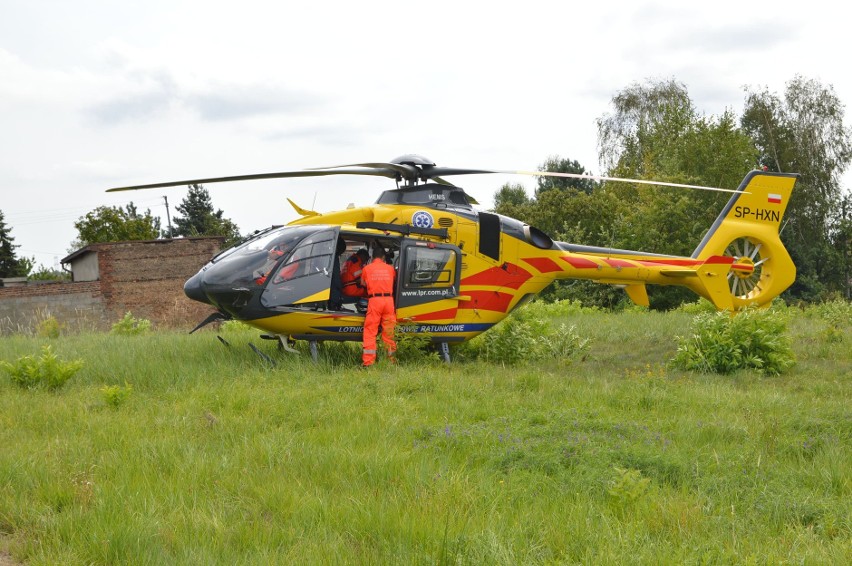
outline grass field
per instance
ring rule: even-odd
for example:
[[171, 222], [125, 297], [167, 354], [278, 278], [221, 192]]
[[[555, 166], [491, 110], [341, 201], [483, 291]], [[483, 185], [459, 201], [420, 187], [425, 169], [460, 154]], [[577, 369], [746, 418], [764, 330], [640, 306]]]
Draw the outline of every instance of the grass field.
[[[22, 389], [0, 372], [0, 553], [22, 564], [535, 564], [572, 563], [635, 564], [851, 564], [852, 560], [852, 341], [848, 324], [831, 332], [820, 316], [790, 315], [789, 331], [798, 363], [776, 378], [745, 371], [728, 375], [686, 373], [667, 366], [693, 317], [686, 313], [590, 312], [560, 318], [590, 342], [583, 360], [554, 359], [510, 366], [471, 360], [446, 366], [431, 360], [402, 360], [400, 365], [357, 371], [357, 354], [341, 354], [340, 345], [321, 345], [319, 362], [277, 351], [253, 332], [229, 332], [230, 349], [219, 344], [214, 333], [155, 332], [139, 336], [88, 334], [49, 338], [0, 336], [0, 361], [38, 354], [45, 343], [63, 360], [83, 359], [84, 367], [56, 392]], [[278, 361], [272, 368], [249, 349], [249, 340]]]

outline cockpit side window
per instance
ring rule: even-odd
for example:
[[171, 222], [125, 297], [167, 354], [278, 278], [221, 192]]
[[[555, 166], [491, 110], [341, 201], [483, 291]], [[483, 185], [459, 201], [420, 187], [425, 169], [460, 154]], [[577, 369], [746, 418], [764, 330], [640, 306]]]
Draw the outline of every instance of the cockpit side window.
[[281, 267], [273, 279], [272, 285], [321, 272], [328, 276], [336, 241], [335, 233], [331, 231], [326, 231], [307, 238], [297, 246], [289, 258]]
[[279, 307], [303, 303], [310, 304], [328, 300], [333, 274], [332, 262], [335, 258], [338, 237], [336, 229], [324, 229], [307, 236], [296, 244], [290, 252], [282, 258], [269, 275], [269, 279], [264, 288], [260, 300], [262, 307]]

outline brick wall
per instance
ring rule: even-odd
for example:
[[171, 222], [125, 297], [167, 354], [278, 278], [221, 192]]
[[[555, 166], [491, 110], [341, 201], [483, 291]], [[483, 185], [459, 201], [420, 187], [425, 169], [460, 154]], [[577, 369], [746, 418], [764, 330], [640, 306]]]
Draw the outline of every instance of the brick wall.
[[0, 288], [0, 331], [18, 328], [33, 329], [35, 323], [49, 316], [54, 316], [68, 327], [108, 328], [130, 310], [135, 317], [149, 319], [158, 326], [179, 327], [192, 327], [212, 312], [212, 307], [187, 299], [183, 292], [183, 284], [218, 252], [223, 242], [223, 238], [183, 238], [172, 240], [160, 240], [95, 244], [87, 248], [97, 254], [100, 280], [91, 282], [30, 284], [19, 287]]
[[74, 330], [93, 330], [106, 328], [108, 318], [99, 281], [79, 283], [52, 282], [4, 288], [0, 288], [0, 334], [15, 332], [28, 332], [35, 328], [39, 322], [51, 316], [61, 321], [68, 328]]
[[103, 298], [108, 310], [116, 320], [129, 311], [136, 317], [149, 319], [160, 325], [181, 327], [195, 324], [212, 312], [211, 307], [188, 299], [183, 292], [183, 286], [186, 280], [193, 275], [218, 252], [223, 240], [218, 238], [185, 238], [183, 239], [99, 244], [91, 248], [97, 251]]

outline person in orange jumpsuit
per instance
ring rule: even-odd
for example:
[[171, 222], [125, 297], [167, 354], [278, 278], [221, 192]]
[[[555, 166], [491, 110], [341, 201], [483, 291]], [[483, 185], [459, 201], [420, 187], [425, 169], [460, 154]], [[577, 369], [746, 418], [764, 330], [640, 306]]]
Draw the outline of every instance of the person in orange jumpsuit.
[[285, 251], [277, 248], [270, 249], [267, 254], [267, 260], [263, 267], [260, 268], [255, 274], [255, 284], [262, 285], [267, 279], [271, 270], [281, 257], [284, 255]]
[[347, 297], [367, 297], [367, 291], [361, 282], [362, 269], [368, 263], [369, 255], [366, 249], [362, 247], [345, 261], [340, 271], [342, 283], [342, 294]]
[[369, 301], [364, 324], [363, 339], [363, 367], [368, 367], [374, 364], [376, 360], [376, 352], [378, 328], [380, 321], [382, 328], [382, 339], [386, 346], [388, 357], [391, 362], [395, 362], [396, 344], [393, 338], [396, 318], [393, 294], [396, 273], [393, 267], [384, 261], [385, 253], [384, 249], [377, 245], [373, 252], [373, 260], [362, 270], [361, 281], [366, 288]]

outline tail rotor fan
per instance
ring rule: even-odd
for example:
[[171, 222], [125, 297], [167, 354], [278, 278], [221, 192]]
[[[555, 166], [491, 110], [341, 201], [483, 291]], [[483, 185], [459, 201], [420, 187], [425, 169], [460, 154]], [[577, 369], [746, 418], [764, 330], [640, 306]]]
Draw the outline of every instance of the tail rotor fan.
[[734, 264], [728, 275], [728, 282], [733, 298], [735, 308], [742, 308], [759, 301], [761, 294], [766, 290], [767, 280], [771, 277], [772, 263], [768, 247], [760, 240], [748, 237], [734, 239], [727, 247], [724, 256], [734, 257]]

